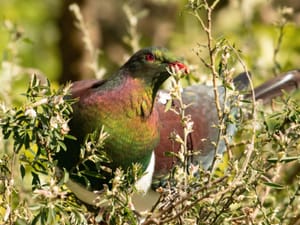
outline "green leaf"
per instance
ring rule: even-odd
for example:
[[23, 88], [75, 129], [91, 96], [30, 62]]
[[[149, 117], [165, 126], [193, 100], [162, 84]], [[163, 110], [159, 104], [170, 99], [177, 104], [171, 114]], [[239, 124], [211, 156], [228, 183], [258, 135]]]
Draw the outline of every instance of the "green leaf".
[[172, 106], [172, 101], [174, 100], [170, 99], [169, 99], [166, 104], [165, 108], [165, 112], [169, 111]]
[[274, 189], [284, 189], [285, 187], [283, 185], [271, 182], [264, 182], [265, 185], [273, 188]]
[[177, 157], [177, 154], [175, 152], [169, 151], [165, 151], [164, 154], [164, 156], [169, 157], [175, 157], [173, 156]]
[[275, 158], [277, 157], [267, 159], [267, 161], [273, 163], [282, 162], [286, 163], [298, 160], [300, 159], [300, 156], [293, 156], [289, 157], [285, 157], [278, 159], [280, 158]]
[[47, 224], [54, 224], [54, 222], [56, 222], [55, 216], [56, 218], [56, 213], [54, 208], [49, 207], [48, 209], [47, 216]]
[[24, 179], [25, 175], [25, 171], [26, 173], [25, 168], [22, 163], [20, 166], [20, 171], [22, 179]]
[[35, 186], [39, 186], [41, 182], [40, 181], [39, 177], [37, 173], [31, 172], [32, 178], [33, 176], [32, 181], [32, 185]]
[[39, 223], [38, 222], [41, 216], [40, 212], [39, 214], [36, 215], [31, 224], [31, 225], [35, 225]]
[[[67, 150], [67, 148], [64, 142], [60, 141], [58, 141], [58, 145], [65, 151]], [[59, 148], [59, 150], [60, 150], [60, 149]], [[58, 150], [57, 151], [58, 153]]]
[[28, 225], [25, 220], [21, 219], [17, 219], [16, 223], [14, 224], [17, 225]]
[[24, 39], [23, 37], [23, 42], [29, 44], [34, 44], [34, 42], [29, 38], [25, 37]]
[[68, 134], [63, 137], [71, 140], [77, 140], [77, 138], [71, 135]]

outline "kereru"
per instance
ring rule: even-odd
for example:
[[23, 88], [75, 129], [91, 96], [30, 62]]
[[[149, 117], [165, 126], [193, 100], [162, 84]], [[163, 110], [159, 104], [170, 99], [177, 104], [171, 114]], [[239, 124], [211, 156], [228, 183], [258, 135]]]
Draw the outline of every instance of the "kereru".
[[71, 98], [79, 99], [73, 106], [73, 113], [72, 118], [69, 124], [70, 128], [70, 134], [77, 138], [75, 140], [69, 139], [65, 142], [67, 147], [67, 151], [61, 151], [54, 156], [58, 163], [58, 167], [63, 168], [70, 172], [70, 176], [77, 182], [85, 184], [87, 180], [91, 190], [102, 190], [103, 184], [108, 183], [112, 176], [109, 172], [104, 178], [95, 179], [95, 177], [89, 175], [99, 173], [99, 168], [93, 164], [87, 164], [85, 170], [88, 167], [89, 172], [86, 179], [82, 179], [71, 172], [76, 168], [80, 158], [80, 148], [87, 134], [91, 133], [103, 126], [105, 130], [109, 135], [105, 142], [104, 150], [112, 161], [107, 164], [113, 171], [120, 166], [125, 170], [134, 163], [139, 163], [142, 167], [142, 171], [146, 173], [136, 184], [138, 189], [145, 192], [150, 188], [155, 165], [154, 149], [158, 145], [160, 137], [159, 128], [160, 125], [159, 116], [155, 103], [156, 95], [161, 85], [170, 75], [168, 68], [172, 70], [182, 70], [184, 74], [188, 72], [188, 67], [174, 57], [164, 48], [151, 47], [143, 49], [134, 54], [113, 76], [106, 80], [92, 80], [75, 82], [72, 87], [71, 94]]
[[[58, 166], [71, 170], [79, 159], [80, 147], [86, 135], [103, 126], [110, 136], [106, 141], [104, 148], [112, 161], [109, 165], [113, 170], [119, 167], [126, 169], [133, 163], [139, 162], [146, 173], [135, 185], [141, 190], [146, 193], [152, 183], [152, 175], [157, 176], [168, 173], [174, 162], [174, 158], [165, 156], [165, 151], [178, 151], [178, 145], [172, 143], [168, 138], [171, 132], [175, 130], [180, 133], [182, 129], [179, 117], [171, 111], [165, 111], [165, 101], [160, 98], [161, 94], [156, 98], [159, 87], [170, 75], [166, 68], [173, 67], [188, 72], [187, 66], [170, 55], [167, 50], [160, 48], [147, 48], [141, 50], [132, 56], [120, 69], [116, 74], [106, 81], [91, 80], [74, 82], [71, 91], [72, 98], [77, 98], [78, 102], [73, 105], [73, 116], [70, 124], [71, 134], [77, 137], [76, 141], [70, 140], [66, 142], [67, 152], [62, 151], [55, 156], [58, 161]], [[187, 108], [186, 113], [190, 114], [194, 123], [193, 130], [189, 138], [189, 149], [197, 151], [201, 150], [199, 155], [194, 159], [193, 163], [199, 163], [207, 170], [211, 165], [214, 155], [212, 142], [216, 140], [219, 131], [211, 125], [217, 124], [217, 115], [213, 90], [211, 86], [196, 84], [183, 89], [182, 96], [185, 104], [193, 103]], [[281, 93], [281, 89], [288, 90], [298, 88], [300, 84], [300, 72], [296, 70], [284, 74], [267, 82], [254, 90], [257, 99], [267, 100]], [[83, 180], [71, 179], [66, 183], [79, 199], [88, 204], [93, 204], [97, 194], [93, 193], [91, 190], [99, 190], [107, 180], [96, 180], [91, 178], [90, 190], [82, 186]], [[248, 76], [244, 73], [233, 80], [237, 90], [245, 90], [249, 85]], [[138, 202], [140, 196], [134, 200], [135, 207], [142, 210], [147, 208], [156, 200], [144, 202]], [[218, 153], [222, 153], [226, 147], [221, 142], [217, 149]], [[224, 91], [224, 87], [219, 87], [220, 94]], [[245, 98], [250, 97], [245, 94]], [[233, 127], [230, 132], [234, 131]], [[92, 166], [90, 169], [95, 170]]]

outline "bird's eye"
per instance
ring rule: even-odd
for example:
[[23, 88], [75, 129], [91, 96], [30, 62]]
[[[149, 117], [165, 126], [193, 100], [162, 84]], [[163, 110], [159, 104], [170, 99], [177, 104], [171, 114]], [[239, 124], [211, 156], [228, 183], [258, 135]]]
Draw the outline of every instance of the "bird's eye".
[[154, 55], [150, 53], [146, 54], [145, 57], [146, 61], [151, 62], [153, 62], [155, 59]]

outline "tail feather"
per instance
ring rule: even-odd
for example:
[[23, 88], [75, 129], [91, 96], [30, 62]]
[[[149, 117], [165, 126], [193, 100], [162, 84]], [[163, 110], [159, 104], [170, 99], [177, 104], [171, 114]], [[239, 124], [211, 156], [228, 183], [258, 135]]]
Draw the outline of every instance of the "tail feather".
[[[266, 82], [254, 89], [255, 96], [256, 100], [261, 99], [265, 103], [270, 101], [275, 97], [282, 95], [282, 90], [289, 92], [296, 89], [300, 88], [300, 69], [296, 69], [298, 70], [294, 70], [286, 72]], [[249, 99], [250, 95], [248, 95], [247, 94], [246, 98], [248, 97]]]

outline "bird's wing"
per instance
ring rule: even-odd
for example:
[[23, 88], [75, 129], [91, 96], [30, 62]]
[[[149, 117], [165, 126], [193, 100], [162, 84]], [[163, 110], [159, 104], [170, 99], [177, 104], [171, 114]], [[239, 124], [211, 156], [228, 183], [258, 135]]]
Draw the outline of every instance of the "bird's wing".
[[82, 96], [90, 89], [98, 87], [102, 85], [107, 81], [105, 80], [89, 79], [91, 80], [87, 80], [77, 81], [73, 83], [72, 82], [71, 93], [73, 98], [78, 98], [76, 97]]
[[[208, 168], [210, 163], [207, 164], [208, 161], [201, 158], [205, 156], [212, 151], [208, 151], [214, 147], [211, 142], [215, 140], [218, 135], [218, 130], [213, 126], [217, 124], [218, 119], [215, 104], [213, 89], [211, 86], [196, 84], [183, 89], [182, 96], [184, 104], [191, 104], [186, 110], [186, 115], [191, 115], [191, 120], [194, 122], [193, 127], [193, 131], [188, 138], [188, 148], [200, 152], [201, 157], [197, 156], [190, 160], [196, 164], [202, 164], [203, 167]], [[180, 148], [180, 144], [173, 142], [169, 139], [170, 135], [174, 131], [182, 137], [183, 133], [182, 134], [183, 129], [182, 124], [180, 121], [180, 117], [172, 111], [165, 111], [165, 104], [169, 98], [166, 92], [160, 92], [156, 105], [159, 113], [160, 123], [160, 144], [155, 148], [156, 162], [155, 173], [156, 177], [167, 173], [172, 167], [176, 161], [175, 157], [165, 157], [166, 152], [178, 152]], [[178, 102], [172, 101], [173, 107], [178, 107]], [[160, 182], [156, 184], [154, 183], [154, 186], [159, 185], [162, 180], [157, 179], [155, 182]], [[220, 86], [219, 92], [223, 93], [224, 89]]]
[[[188, 148], [195, 151], [200, 151], [199, 157], [195, 157], [191, 161], [197, 164], [202, 164], [204, 169], [208, 169], [212, 162], [215, 152], [211, 150], [216, 148], [212, 143], [217, 141], [219, 132], [216, 126], [218, 123], [218, 119], [215, 102], [215, 99], [212, 87], [200, 84], [195, 84], [184, 89], [182, 93], [183, 101], [186, 104], [191, 104], [186, 110], [186, 114], [190, 114], [194, 123], [193, 128], [194, 131], [190, 134], [188, 141]], [[179, 148], [179, 143], [172, 143], [169, 139], [170, 133], [175, 131], [182, 136], [182, 131], [183, 129], [178, 115], [171, 111], [165, 112], [165, 104], [170, 98], [166, 92], [160, 91], [156, 106], [158, 109], [160, 120], [160, 142], [155, 151], [156, 157], [156, 169], [155, 174], [159, 175], [163, 174], [171, 168], [175, 161], [174, 158], [165, 156], [165, 151], [178, 152]], [[281, 75], [266, 82], [254, 90], [256, 99], [261, 99], [266, 103], [271, 99], [282, 94], [282, 90], [289, 91], [300, 88], [300, 70], [292, 70]], [[242, 91], [248, 91], [250, 73], [244, 72], [235, 77], [233, 81], [237, 90]], [[221, 155], [225, 149], [225, 143], [220, 141], [216, 151]], [[227, 128], [227, 133], [229, 137], [233, 135], [236, 127], [230, 124]], [[219, 87], [220, 100], [224, 92], [224, 87]], [[238, 112], [236, 108], [231, 109], [232, 114]], [[250, 98], [251, 94], [246, 94], [244, 98]], [[173, 102], [174, 107], [179, 103]]]

